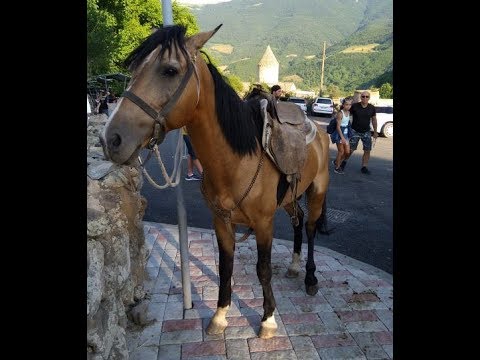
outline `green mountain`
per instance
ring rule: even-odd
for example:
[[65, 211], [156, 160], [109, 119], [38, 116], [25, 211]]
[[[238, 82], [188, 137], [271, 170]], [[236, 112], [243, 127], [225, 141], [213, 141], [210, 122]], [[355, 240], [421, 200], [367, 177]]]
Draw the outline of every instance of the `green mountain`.
[[222, 27], [206, 45], [209, 52], [223, 65], [227, 66], [225, 71], [238, 76], [244, 81], [258, 81], [258, 63], [269, 44], [280, 64], [279, 81], [294, 81], [298, 89], [318, 91], [320, 84], [323, 42], [326, 41], [326, 56], [324, 72], [324, 87], [335, 86], [344, 91], [350, 92], [354, 89], [368, 87], [386, 79], [390, 82], [393, 68], [393, 0], [233, 0], [229, 2], [199, 6], [189, 6], [196, 17], [202, 31], [210, 30], [222, 23]]

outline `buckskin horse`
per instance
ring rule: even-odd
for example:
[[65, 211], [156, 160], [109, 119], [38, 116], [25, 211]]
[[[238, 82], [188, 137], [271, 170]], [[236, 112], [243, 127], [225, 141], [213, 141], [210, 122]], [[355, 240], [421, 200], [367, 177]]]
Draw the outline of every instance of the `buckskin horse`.
[[176, 25], [161, 28], [150, 35], [124, 61], [132, 73], [131, 80], [104, 128], [100, 139], [107, 159], [119, 164], [131, 164], [135, 162], [140, 150], [162, 142], [168, 131], [186, 126], [196, 152], [204, 168], [202, 193], [212, 213], [219, 251], [219, 293], [216, 311], [207, 328], [207, 334], [221, 334], [228, 324], [226, 316], [231, 303], [231, 282], [235, 245], [235, 225], [246, 225], [255, 232], [258, 256], [256, 270], [263, 292], [263, 314], [259, 338], [269, 338], [275, 335], [277, 327], [273, 314], [276, 305], [271, 285], [272, 272], [271, 261], [274, 212], [282, 206], [291, 217], [296, 213], [298, 221], [294, 225], [294, 250], [287, 276], [292, 277], [299, 275], [304, 212], [295, 200], [305, 193], [308, 212], [305, 228], [308, 239], [305, 285], [308, 295], [315, 295], [318, 291], [314, 259], [314, 238], [317, 232], [326, 233], [326, 208], [325, 199], [329, 181], [328, 164], [329, 140], [327, 134], [316, 125], [317, 130], [312, 142], [306, 145], [306, 156], [294, 198], [292, 187], [282, 186], [285, 178], [270, 158], [264, 155], [261, 143], [263, 128], [259, 100], [243, 101], [213, 65], [207, 55], [199, 51], [219, 28], [186, 37], [184, 27]]

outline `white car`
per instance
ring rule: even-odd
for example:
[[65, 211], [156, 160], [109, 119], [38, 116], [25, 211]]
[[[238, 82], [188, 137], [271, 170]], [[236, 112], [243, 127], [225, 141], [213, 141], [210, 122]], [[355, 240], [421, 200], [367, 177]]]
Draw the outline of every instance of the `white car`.
[[[377, 127], [377, 132], [387, 138], [393, 136], [393, 106], [375, 106], [376, 111]], [[373, 127], [370, 123], [371, 131], [373, 131]]]
[[334, 111], [334, 103], [332, 99], [331, 98], [321, 97], [317, 97], [312, 104], [312, 108], [311, 111], [312, 115], [319, 115], [324, 114], [329, 115], [333, 115]]
[[292, 102], [299, 106], [304, 112], [306, 115], [307, 109], [307, 104], [305, 99], [296, 97], [291, 97], [286, 101]]

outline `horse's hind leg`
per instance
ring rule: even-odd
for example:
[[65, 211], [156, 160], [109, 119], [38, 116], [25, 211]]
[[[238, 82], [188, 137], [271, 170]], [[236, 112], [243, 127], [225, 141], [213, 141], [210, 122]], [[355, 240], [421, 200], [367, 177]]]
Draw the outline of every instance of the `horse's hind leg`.
[[273, 337], [276, 334], [277, 326], [273, 313], [275, 309], [276, 305], [271, 285], [272, 272], [271, 263], [271, 254], [273, 235], [273, 220], [271, 219], [267, 224], [263, 224], [263, 226], [256, 226], [255, 231], [257, 243], [258, 260], [257, 261], [257, 275], [262, 286], [264, 300], [263, 304], [264, 312], [259, 333], [259, 337], [265, 339]]
[[[303, 237], [302, 231], [303, 229], [303, 225], [304, 213], [297, 201], [296, 203], [298, 220], [299, 220], [298, 225], [293, 227], [294, 229], [294, 244], [292, 257], [292, 261], [287, 271], [286, 276], [290, 278], [297, 277], [299, 273], [300, 269], [301, 259], [301, 249]], [[293, 203], [291, 203], [283, 207], [291, 217], [293, 214]]]
[[318, 291], [318, 281], [315, 276], [316, 266], [314, 260], [314, 239], [316, 234], [317, 226], [319, 225], [318, 221], [321, 217], [326, 218], [324, 213], [326, 209], [325, 203], [326, 199], [326, 189], [321, 190], [322, 187], [315, 183], [312, 183], [306, 192], [307, 198], [308, 217], [305, 226], [308, 242], [308, 254], [306, 266], [306, 273], [305, 282], [307, 294], [314, 296]]
[[[219, 293], [217, 305], [217, 309], [206, 330], [206, 333], [210, 335], [223, 333], [228, 324], [226, 318], [231, 302], [231, 294], [232, 290], [231, 283], [231, 278], [233, 270], [234, 259], [235, 241], [232, 235], [234, 232], [232, 226], [227, 224], [222, 220], [215, 216], [214, 219], [215, 230], [219, 249]], [[231, 226], [231, 231], [226, 227]]]

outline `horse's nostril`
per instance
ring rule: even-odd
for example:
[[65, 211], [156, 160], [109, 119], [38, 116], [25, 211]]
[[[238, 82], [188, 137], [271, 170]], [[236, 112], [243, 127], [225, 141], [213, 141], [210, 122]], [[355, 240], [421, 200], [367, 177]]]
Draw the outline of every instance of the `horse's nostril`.
[[121, 142], [121, 138], [118, 134], [114, 134], [111, 139], [111, 142], [112, 146], [116, 148], [120, 146]]

